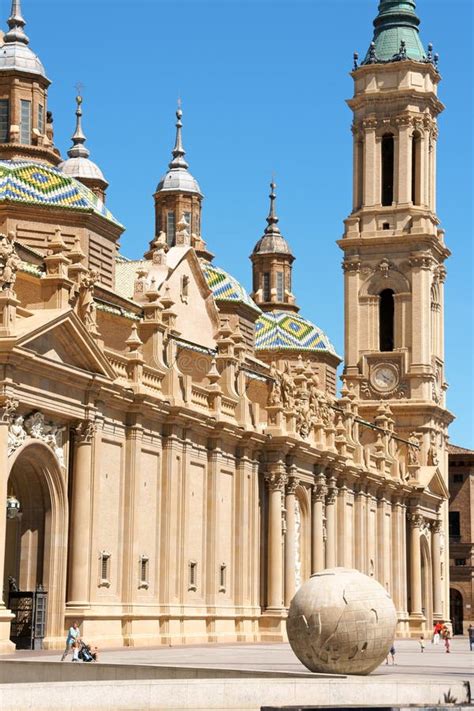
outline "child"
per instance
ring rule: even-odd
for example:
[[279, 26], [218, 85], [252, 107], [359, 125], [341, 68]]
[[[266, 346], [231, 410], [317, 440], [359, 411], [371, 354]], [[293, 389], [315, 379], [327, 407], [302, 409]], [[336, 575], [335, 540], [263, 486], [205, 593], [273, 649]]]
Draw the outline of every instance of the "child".
[[80, 645], [78, 641], [73, 642], [73, 656], [72, 661], [75, 662], [79, 662], [79, 653]]
[[419, 644], [420, 642], [420, 649], [421, 653], [423, 653], [425, 648], [424, 637], [422, 634], [420, 637]]

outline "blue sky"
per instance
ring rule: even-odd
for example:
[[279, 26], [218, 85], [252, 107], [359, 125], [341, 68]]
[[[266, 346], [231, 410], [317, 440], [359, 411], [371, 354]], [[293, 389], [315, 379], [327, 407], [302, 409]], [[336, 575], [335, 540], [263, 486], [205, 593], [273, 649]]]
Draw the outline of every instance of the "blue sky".
[[[203, 235], [219, 263], [250, 288], [250, 252], [263, 231], [268, 207], [268, 185], [273, 170], [276, 176], [280, 225], [297, 258], [294, 267], [294, 288], [302, 314], [323, 328], [343, 355], [343, 288], [340, 251], [336, 244], [351, 206], [351, 114], [344, 102], [352, 93], [351, 66], [354, 49], [364, 54], [372, 37], [372, 22], [377, 10], [377, 0], [66, 0], [22, 0], [31, 47], [39, 54], [52, 81], [48, 107], [53, 110], [57, 145], [65, 152], [73, 129], [75, 83], [84, 84], [84, 125], [92, 155], [109, 180], [108, 207], [127, 228], [122, 240], [122, 253], [140, 257], [153, 235], [153, 192], [167, 165], [174, 138], [174, 114], [177, 97], [182, 96], [184, 115], [184, 143], [191, 169], [206, 196], [203, 213]], [[473, 183], [472, 0], [418, 0], [423, 43], [433, 42], [440, 55], [440, 97], [448, 108], [441, 117], [438, 151], [438, 212], [452, 256], [448, 262], [446, 293], [446, 348], [449, 407], [458, 417], [450, 431], [453, 442], [474, 448], [473, 399]], [[3, 18], [9, 15], [10, 0], [0, 0]]]

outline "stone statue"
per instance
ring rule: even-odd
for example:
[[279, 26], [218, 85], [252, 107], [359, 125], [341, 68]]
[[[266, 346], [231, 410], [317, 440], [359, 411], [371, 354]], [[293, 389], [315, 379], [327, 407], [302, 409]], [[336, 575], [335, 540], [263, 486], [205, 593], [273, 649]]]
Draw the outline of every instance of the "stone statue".
[[272, 362], [269, 373], [271, 380], [271, 388], [268, 399], [268, 406], [278, 406], [282, 404], [281, 379], [281, 375], [276, 367], [275, 362]]
[[439, 457], [435, 434], [431, 436], [430, 444], [427, 456], [427, 462], [428, 466], [439, 466]]
[[79, 286], [77, 308], [79, 316], [88, 330], [94, 332], [96, 331], [95, 303], [93, 298], [94, 286], [99, 277], [99, 272], [96, 270], [90, 270], [88, 273], [83, 275]]
[[20, 415], [16, 415], [13, 419], [9, 427], [8, 436], [7, 455], [9, 456], [18, 448], [23, 444], [27, 436], [24, 426], [24, 418]]
[[397, 614], [391, 596], [376, 580], [356, 570], [343, 568], [331, 568], [315, 574], [300, 588], [291, 602], [287, 620], [288, 639], [293, 651], [300, 661], [312, 672], [347, 674], [368, 674], [381, 664], [385, 658], [393, 641], [397, 622]]
[[408, 441], [408, 465], [419, 465], [420, 461], [420, 442], [418, 437], [414, 432], [410, 434]]
[[16, 273], [21, 264], [21, 260], [16, 252], [14, 244], [15, 237], [15, 233], [10, 231], [7, 236], [0, 233], [0, 285], [2, 290], [13, 290], [16, 279]]
[[285, 409], [290, 410], [294, 409], [294, 403], [295, 387], [288, 362], [286, 361], [284, 371], [281, 375], [281, 392], [282, 402]]

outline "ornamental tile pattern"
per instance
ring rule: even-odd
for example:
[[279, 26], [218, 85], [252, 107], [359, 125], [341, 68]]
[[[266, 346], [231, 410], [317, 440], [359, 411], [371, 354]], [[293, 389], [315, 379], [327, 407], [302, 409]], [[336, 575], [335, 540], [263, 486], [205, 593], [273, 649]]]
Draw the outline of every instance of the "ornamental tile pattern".
[[211, 290], [216, 301], [225, 301], [240, 302], [245, 304], [260, 314], [260, 309], [252, 300], [240, 283], [233, 277], [222, 269], [205, 261], [201, 266], [208, 285]]
[[256, 323], [256, 338], [255, 342], [257, 350], [291, 350], [314, 351], [326, 351], [336, 354], [335, 350], [325, 333], [316, 326], [299, 315], [282, 311], [262, 313]]
[[119, 224], [97, 196], [80, 182], [51, 166], [27, 161], [10, 161], [0, 160], [0, 201], [8, 201], [88, 212], [93, 212], [115, 223]]

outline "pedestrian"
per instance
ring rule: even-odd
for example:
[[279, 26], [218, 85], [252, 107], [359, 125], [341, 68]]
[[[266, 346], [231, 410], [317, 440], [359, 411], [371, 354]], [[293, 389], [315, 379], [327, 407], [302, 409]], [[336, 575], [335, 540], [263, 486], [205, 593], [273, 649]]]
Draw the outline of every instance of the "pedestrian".
[[60, 661], [64, 661], [67, 655], [74, 651], [73, 648], [74, 644], [79, 641], [80, 637], [79, 623], [76, 621], [74, 621], [72, 626], [69, 628], [66, 640], [66, 646]]
[[439, 644], [440, 640], [440, 635], [442, 627], [441, 622], [440, 624], [439, 622], [435, 624], [433, 634], [433, 638], [432, 640], [433, 644]]
[[386, 665], [390, 664], [389, 663], [389, 662], [390, 657], [392, 661], [392, 665], [395, 665], [395, 656], [396, 652], [394, 644], [392, 644], [390, 648], [389, 652], [387, 655], [386, 661]]
[[421, 653], [424, 653], [425, 645], [424, 639], [424, 635], [421, 635], [419, 640], [420, 648]]
[[473, 651], [474, 645], [474, 626], [470, 624], [468, 628], [468, 636], [470, 648], [470, 651]]
[[442, 636], [444, 640], [445, 649], [446, 653], [450, 653], [450, 633], [447, 627], [445, 625], [442, 632]]

